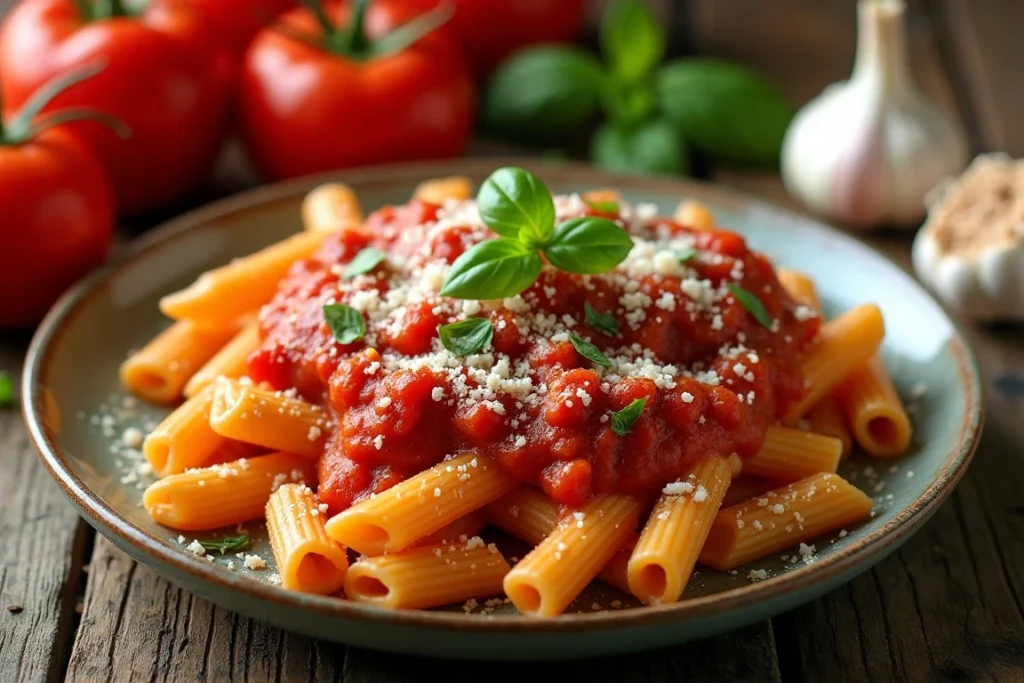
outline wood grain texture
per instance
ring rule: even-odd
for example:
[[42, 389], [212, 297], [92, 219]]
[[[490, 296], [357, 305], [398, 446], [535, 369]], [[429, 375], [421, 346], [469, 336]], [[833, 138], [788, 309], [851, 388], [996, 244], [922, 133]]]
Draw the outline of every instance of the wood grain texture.
[[[76, 591], [80, 575], [86, 527], [49, 476], [29, 444], [19, 411], [15, 408], [0, 410], [0, 681], [59, 681], [70, 641]], [[10, 372], [16, 380], [19, 376], [24, 339], [0, 341], [0, 369]]]

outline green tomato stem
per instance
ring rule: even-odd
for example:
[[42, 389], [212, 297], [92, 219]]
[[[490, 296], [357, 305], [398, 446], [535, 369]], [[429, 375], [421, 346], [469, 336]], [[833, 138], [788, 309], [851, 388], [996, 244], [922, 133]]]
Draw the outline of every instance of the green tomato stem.
[[370, 0], [354, 0], [352, 7], [352, 13], [350, 18], [347, 32], [343, 34], [343, 44], [346, 52], [353, 55], [362, 55], [369, 49], [369, 43], [365, 33], [365, 17]]
[[327, 16], [320, 0], [301, 0], [302, 4], [311, 11], [324, 33], [326, 43], [330, 44], [338, 30]]

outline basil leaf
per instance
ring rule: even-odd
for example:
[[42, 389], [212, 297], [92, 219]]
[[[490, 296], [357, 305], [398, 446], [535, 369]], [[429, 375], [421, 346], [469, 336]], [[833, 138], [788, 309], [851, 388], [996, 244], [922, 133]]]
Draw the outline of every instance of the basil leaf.
[[343, 279], [350, 279], [358, 275], [366, 273], [371, 271], [387, 258], [387, 254], [383, 251], [372, 247], [368, 247], [361, 250], [346, 266], [344, 272]]
[[209, 551], [218, 551], [223, 555], [226, 551], [240, 550], [248, 547], [250, 541], [250, 537], [246, 532], [240, 535], [224, 537], [219, 539], [197, 539], [200, 545], [205, 549]]
[[647, 397], [635, 399], [628, 405], [622, 409], [612, 414], [612, 429], [617, 435], [624, 436], [630, 433], [634, 424], [644, 409], [647, 401]]
[[574, 334], [570, 334], [569, 337], [572, 344], [580, 355], [597, 364], [606, 367], [612, 367], [613, 363], [606, 357], [601, 352], [596, 346], [589, 342]]
[[631, 173], [685, 175], [690, 170], [686, 141], [676, 128], [664, 120], [653, 120], [633, 129], [607, 124], [597, 129], [591, 141], [590, 154], [596, 163], [606, 169]]
[[344, 304], [331, 304], [322, 306], [324, 318], [335, 340], [342, 344], [349, 344], [361, 339], [365, 335], [366, 329], [365, 322], [362, 313]]
[[538, 177], [526, 170], [515, 167], [503, 167], [492, 173], [481, 187], [477, 197], [478, 211], [483, 222], [495, 232], [504, 237], [518, 239], [525, 244], [543, 244], [549, 240], [554, 229], [555, 211], [550, 191]]
[[541, 272], [542, 262], [536, 251], [513, 239], [491, 239], [477, 244], [458, 257], [449, 271], [440, 293], [445, 296], [463, 299], [500, 299], [516, 295], [534, 283]]
[[608, 214], [619, 214], [619, 203], [615, 201], [599, 201], [585, 200], [586, 204], [596, 211]]
[[776, 88], [756, 74], [737, 64], [711, 59], [681, 59], [670, 63], [661, 69], [656, 78], [656, 87], [661, 111], [686, 137], [695, 148], [715, 161], [752, 165], [774, 165], [778, 163], [783, 137], [795, 111]]
[[633, 245], [633, 241], [625, 230], [609, 219], [591, 216], [570, 219], [559, 225], [549, 243], [544, 247], [543, 251], [549, 262], [558, 269], [569, 272], [583, 274], [598, 274], [611, 270], [625, 259]]
[[762, 326], [770, 329], [773, 323], [773, 319], [764, 306], [761, 300], [753, 293], [734, 283], [728, 283], [727, 288], [740, 304], [745, 309], [755, 317]]
[[10, 375], [7, 371], [0, 371], [0, 408], [5, 408], [11, 406], [13, 403], [14, 396], [13, 381]]
[[438, 327], [439, 337], [444, 347], [457, 356], [467, 356], [478, 352], [485, 348], [491, 343], [493, 336], [493, 328], [490, 320], [479, 318], [470, 318], [466, 320]]
[[619, 331], [620, 325], [617, 319], [610, 313], [596, 311], [588, 302], [584, 302], [585, 316], [585, 321], [587, 325], [603, 333], [608, 336], [614, 337]]
[[696, 258], [700, 254], [697, 250], [691, 247], [689, 248], [681, 248], [673, 249], [673, 252], [681, 263], [685, 263]]
[[532, 143], [564, 143], [566, 137], [584, 130], [597, 113], [604, 74], [600, 61], [585, 50], [575, 47], [550, 46], [522, 50], [505, 60], [494, 73], [482, 97], [481, 113], [484, 127], [503, 138]]
[[637, 80], [647, 75], [663, 58], [665, 47], [665, 38], [662, 30], [647, 4], [639, 0], [618, 0], [606, 13], [601, 25], [601, 48], [614, 74], [629, 80]]
[[648, 79], [638, 82], [627, 81], [613, 76], [604, 82], [601, 92], [601, 101], [606, 115], [606, 119], [616, 125], [629, 128], [637, 126], [653, 118], [657, 102], [657, 93], [652, 83]]

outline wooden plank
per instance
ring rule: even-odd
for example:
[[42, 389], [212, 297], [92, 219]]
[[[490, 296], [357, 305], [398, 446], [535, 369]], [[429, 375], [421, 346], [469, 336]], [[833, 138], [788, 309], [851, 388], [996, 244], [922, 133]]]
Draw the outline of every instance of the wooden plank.
[[[86, 528], [50, 477], [31, 448], [17, 407], [0, 411], [0, 681], [58, 681], [70, 641], [76, 593], [81, 570]], [[3, 340], [0, 346], [0, 368], [19, 378], [24, 340]]]
[[322, 642], [280, 630], [216, 607], [165, 581], [145, 566], [139, 565], [101, 536], [97, 541], [90, 568], [83, 615], [68, 668], [67, 680], [74, 682], [147, 680], [152, 681], [333, 681], [341, 679], [346, 647]]
[[1024, 23], [1024, 3], [1001, 0], [933, 0], [943, 35], [948, 36], [947, 47], [948, 61], [977, 124], [982, 149], [1003, 151], [1015, 156], [1024, 156], [1024, 128], [1020, 125], [1024, 118], [1024, 90], [1020, 86], [1020, 77], [1024, 70], [1024, 52], [1021, 48], [1019, 32]]

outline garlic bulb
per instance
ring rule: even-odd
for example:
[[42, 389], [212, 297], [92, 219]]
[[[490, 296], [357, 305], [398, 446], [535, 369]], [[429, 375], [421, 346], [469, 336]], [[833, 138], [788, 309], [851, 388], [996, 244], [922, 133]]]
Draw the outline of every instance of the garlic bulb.
[[782, 175], [788, 191], [814, 211], [849, 225], [864, 228], [882, 225], [916, 225], [925, 214], [924, 196], [942, 178], [960, 172], [967, 160], [967, 145], [958, 124], [936, 104], [918, 91], [910, 77], [903, 30], [905, 6], [903, 0], [860, 0], [858, 4], [858, 46], [852, 77], [847, 81], [833, 84], [798, 113], [787, 132], [782, 149]]
[[1015, 161], [1002, 154], [979, 155], [960, 179], [946, 183], [931, 198], [928, 220], [915, 238], [912, 255], [913, 265], [920, 280], [934, 292], [951, 308], [965, 317], [976, 320], [1009, 320], [1024, 321], [1024, 161]]

